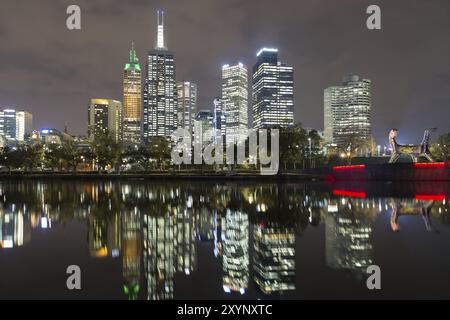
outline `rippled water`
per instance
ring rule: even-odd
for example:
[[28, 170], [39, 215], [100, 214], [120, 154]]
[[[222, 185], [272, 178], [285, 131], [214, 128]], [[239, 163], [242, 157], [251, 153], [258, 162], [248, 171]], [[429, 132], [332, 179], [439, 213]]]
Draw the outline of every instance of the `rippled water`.
[[[37, 180], [17, 181], [0, 181], [0, 298], [204, 299], [392, 298], [450, 298], [450, 239], [449, 184], [392, 184], [344, 185], [313, 183], [177, 182], [133, 181], [80, 181]], [[66, 268], [70, 265], [81, 266], [81, 291], [69, 291], [66, 286]], [[368, 290], [366, 284], [368, 265], [378, 265], [381, 269], [381, 290]]]

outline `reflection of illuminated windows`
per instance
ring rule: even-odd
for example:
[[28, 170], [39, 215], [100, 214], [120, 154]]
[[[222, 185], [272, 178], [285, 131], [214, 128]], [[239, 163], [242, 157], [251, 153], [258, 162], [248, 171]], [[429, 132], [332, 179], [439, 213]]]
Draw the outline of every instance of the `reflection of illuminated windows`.
[[276, 227], [267, 227], [260, 225], [255, 225], [253, 233], [254, 241], [254, 260], [255, 282], [264, 293], [269, 293], [278, 291], [295, 290], [295, 235], [293, 229]]
[[340, 213], [326, 215], [325, 220], [326, 252], [326, 261], [328, 266], [339, 269], [366, 269], [373, 261], [372, 230], [371, 223], [361, 218], [357, 218], [346, 212], [338, 212]]
[[23, 246], [25, 244], [30, 241], [31, 235], [31, 226], [30, 222], [24, 214], [24, 212], [15, 208], [17, 207], [13, 205], [4, 210], [0, 208], [0, 244], [2, 248], [11, 248]]
[[144, 227], [143, 231], [144, 237], [144, 264], [145, 276], [147, 280], [147, 298], [150, 300], [173, 299], [174, 290], [173, 284], [174, 278], [174, 219], [171, 217], [154, 217], [147, 214], [144, 217]]
[[242, 295], [248, 287], [249, 277], [249, 224], [248, 215], [244, 213], [227, 209], [227, 213], [223, 219], [222, 223], [223, 263], [223, 286], [225, 292], [240, 292]]

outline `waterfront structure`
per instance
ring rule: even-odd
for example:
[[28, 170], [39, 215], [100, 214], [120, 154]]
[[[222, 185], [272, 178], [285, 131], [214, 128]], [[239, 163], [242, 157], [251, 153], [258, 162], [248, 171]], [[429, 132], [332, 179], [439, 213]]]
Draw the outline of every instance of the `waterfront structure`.
[[335, 144], [339, 147], [347, 147], [348, 141], [354, 138], [365, 140], [371, 139], [371, 81], [368, 79], [364, 79], [357, 75], [350, 75], [344, 77], [342, 86], [333, 86], [324, 90], [324, 131], [325, 143], [331, 144]]
[[147, 56], [145, 80], [143, 95], [144, 100], [142, 134], [144, 141], [149, 141], [153, 137], [165, 137], [169, 139], [172, 134], [177, 128], [178, 117], [177, 110], [177, 88], [175, 80], [175, 71], [174, 54], [167, 50], [164, 37], [164, 12], [157, 11], [157, 43], [155, 49], [149, 52]]
[[260, 224], [255, 225], [253, 233], [254, 241], [253, 240], [254, 248], [254, 278], [255, 282], [263, 293], [268, 294], [275, 292], [280, 292], [295, 289], [295, 230], [292, 228], [281, 227], [273, 223], [268, 225]]
[[225, 112], [226, 124], [226, 144], [232, 143], [235, 144], [242, 142], [244, 142], [248, 131], [248, 73], [247, 68], [243, 63], [239, 63], [236, 65], [231, 66], [227, 64], [222, 67], [222, 99], [223, 111]]
[[7, 141], [8, 140], [24, 141], [27, 136], [31, 134], [32, 130], [32, 113], [25, 111], [18, 111], [14, 109], [10, 108], [4, 108], [0, 113], [0, 135], [4, 137]]
[[272, 48], [262, 48], [257, 54], [257, 61], [253, 68], [252, 89], [252, 97], [253, 103], [252, 107], [253, 115], [253, 128], [256, 129], [278, 126], [285, 127], [294, 125], [294, 76], [293, 67], [282, 63], [278, 59], [278, 49]]
[[129, 54], [129, 61], [125, 64], [123, 82], [123, 141], [131, 143], [139, 143], [141, 139], [141, 108], [142, 104], [141, 89], [141, 69], [137, 55], [134, 47], [134, 43], [132, 43], [132, 47]]
[[178, 128], [182, 128], [187, 130], [191, 135], [193, 131], [194, 121], [196, 113], [197, 99], [197, 86], [194, 82], [184, 81], [177, 83], [177, 92], [178, 114]]
[[110, 99], [91, 99], [88, 109], [88, 134], [91, 140], [95, 134], [104, 133], [108, 133], [117, 141], [121, 141], [122, 137], [122, 102]]

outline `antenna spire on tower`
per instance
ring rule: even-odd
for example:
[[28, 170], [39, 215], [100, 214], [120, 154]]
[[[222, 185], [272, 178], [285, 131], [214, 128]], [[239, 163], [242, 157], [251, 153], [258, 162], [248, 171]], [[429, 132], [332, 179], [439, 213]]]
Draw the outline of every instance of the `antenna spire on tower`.
[[164, 36], [164, 11], [157, 10], [157, 42], [156, 49], [167, 49], [165, 45]]

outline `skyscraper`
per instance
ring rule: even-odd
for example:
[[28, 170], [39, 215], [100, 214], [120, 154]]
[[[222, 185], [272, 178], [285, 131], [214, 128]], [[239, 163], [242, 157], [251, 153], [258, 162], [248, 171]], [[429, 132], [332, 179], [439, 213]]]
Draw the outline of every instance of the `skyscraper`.
[[183, 128], [192, 134], [193, 130], [193, 125], [196, 111], [197, 99], [197, 86], [195, 83], [184, 81], [177, 84], [178, 118], [178, 128]]
[[258, 129], [273, 126], [279, 126], [286, 127], [294, 124], [294, 88], [293, 67], [281, 63], [278, 59], [278, 49], [270, 48], [263, 48], [257, 54], [257, 62], [253, 68], [253, 73], [252, 94], [253, 104], [252, 108], [253, 114], [253, 128]]
[[136, 143], [140, 143], [141, 131], [141, 107], [142, 103], [141, 92], [141, 68], [134, 47], [134, 43], [132, 43], [132, 47], [129, 56], [129, 62], [125, 64], [123, 83], [123, 140], [127, 142]]
[[211, 142], [213, 138], [214, 130], [213, 123], [214, 125], [214, 115], [212, 111], [208, 110], [200, 110], [196, 115], [194, 123], [194, 141], [199, 143], [201, 142], [205, 145]]
[[108, 133], [113, 136], [116, 141], [120, 141], [122, 137], [122, 105], [120, 101], [113, 100], [109, 99], [91, 99], [88, 109], [88, 125], [89, 135], [91, 139], [93, 138], [95, 133]]
[[214, 106], [213, 116], [213, 129], [214, 131], [213, 136], [216, 138], [221, 138], [225, 136], [226, 134], [226, 119], [224, 111], [223, 113], [223, 108], [222, 99], [217, 97], [218, 98], [215, 98], [213, 102]]
[[24, 141], [26, 137], [30, 135], [33, 129], [32, 124], [32, 120], [33, 118], [31, 113], [26, 111], [17, 111], [16, 114], [16, 139], [19, 141]]
[[7, 108], [0, 111], [0, 135], [4, 137], [5, 139], [10, 140], [24, 141], [25, 137], [32, 133], [32, 113], [25, 111], [18, 111], [11, 108]]
[[177, 129], [177, 94], [176, 89], [174, 55], [167, 50], [164, 38], [164, 12], [157, 11], [157, 44], [154, 50], [148, 53], [143, 99], [144, 97], [143, 120], [143, 130], [142, 134], [145, 141], [157, 136], [170, 138], [171, 134]]
[[357, 138], [363, 140], [369, 139], [371, 135], [371, 80], [364, 79], [357, 75], [350, 75], [343, 78], [343, 86], [336, 86], [330, 87], [324, 90], [324, 130], [325, 142], [336, 144], [341, 147], [345, 147], [350, 138]]
[[222, 95], [223, 111], [225, 112], [226, 124], [226, 143], [237, 143], [244, 140], [247, 134], [248, 128], [248, 76], [247, 67], [241, 63], [233, 66], [225, 65], [222, 68]]

